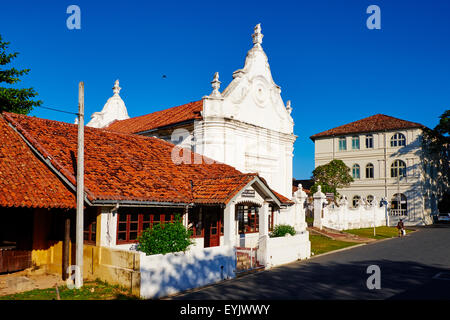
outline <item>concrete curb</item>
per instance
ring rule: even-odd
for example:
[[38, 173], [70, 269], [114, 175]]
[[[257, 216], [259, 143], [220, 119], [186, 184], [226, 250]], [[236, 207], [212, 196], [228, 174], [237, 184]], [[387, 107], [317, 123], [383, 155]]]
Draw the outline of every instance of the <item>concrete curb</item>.
[[[308, 259], [302, 260], [300, 261], [307, 261], [313, 259], [317, 257], [321, 257], [327, 255], [340, 252], [345, 251], [359, 247], [366, 245], [370, 245], [386, 241], [400, 238], [398, 237], [390, 237], [392, 238], [378, 239], [380, 240], [371, 241], [366, 243], [362, 243], [357, 245], [355, 245], [340, 249], [331, 251], [321, 254], [312, 256]], [[413, 230], [412, 234], [413, 233], [420, 231], [416, 229], [411, 229]], [[410, 236], [411, 232], [410, 234], [406, 234], [405, 236], [402, 237], [406, 237]]]
[[[366, 245], [370, 243], [361, 243], [359, 244], [353, 245], [348, 247], [335, 250], [312, 256], [310, 258], [300, 261], [305, 261], [305, 262], [315, 258], [325, 256], [331, 254], [340, 252], [345, 251]], [[375, 242], [370, 242], [373, 243]]]

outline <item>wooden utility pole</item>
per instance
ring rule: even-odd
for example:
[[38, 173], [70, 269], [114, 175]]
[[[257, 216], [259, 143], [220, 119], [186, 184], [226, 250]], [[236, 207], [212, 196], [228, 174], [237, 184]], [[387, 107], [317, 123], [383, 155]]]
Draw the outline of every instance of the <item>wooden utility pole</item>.
[[79, 82], [79, 111], [78, 134], [77, 170], [77, 197], [76, 220], [76, 259], [77, 269], [75, 276], [75, 288], [80, 289], [83, 284], [83, 245], [84, 239], [83, 235], [84, 225], [83, 213], [84, 199], [84, 82]]
[[66, 280], [68, 276], [67, 269], [68, 271], [69, 263], [70, 243], [70, 219], [68, 211], [66, 214], [65, 223], [64, 243], [63, 256], [63, 273], [62, 271], [63, 276], [63, 280]]

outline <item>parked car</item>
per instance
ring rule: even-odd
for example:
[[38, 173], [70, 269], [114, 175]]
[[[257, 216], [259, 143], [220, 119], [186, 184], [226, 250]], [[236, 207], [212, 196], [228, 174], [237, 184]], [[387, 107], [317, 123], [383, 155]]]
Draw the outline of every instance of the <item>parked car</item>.
[[437, 216], [437, 222], [445, 222], [443, 223], [448, 222], [446, 223], [450, 222], [450, 214], [448, 213], [439, 213]]

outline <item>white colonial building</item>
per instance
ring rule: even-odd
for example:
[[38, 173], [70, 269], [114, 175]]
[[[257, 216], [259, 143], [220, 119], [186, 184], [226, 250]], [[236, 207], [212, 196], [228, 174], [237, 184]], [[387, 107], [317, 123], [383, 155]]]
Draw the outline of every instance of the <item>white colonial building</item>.
[[399, 218], [403, 218], [406, 223], [412, 225], [427, 224], [431, 223], [430, 213], [436, 208], [425, 180], [421, 142], [421, 137], [423, 125], [380, 114], [372, 116], [310, 136], [315, 144], [315, 167], [326, 164], [334, 159], [342, 160], [350, 169], [354, 180], [349, 187], [337, 190], [341, 195], [346, 197], [351, 206], [358, 207], [365, 201], [370, 203], [374, 199], [387, 199], [391, 225], [396, 222]]

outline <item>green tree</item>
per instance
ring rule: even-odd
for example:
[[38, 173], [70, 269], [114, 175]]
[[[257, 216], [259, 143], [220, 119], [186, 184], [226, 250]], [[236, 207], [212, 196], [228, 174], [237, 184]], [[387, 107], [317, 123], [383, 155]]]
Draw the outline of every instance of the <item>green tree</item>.
[[425, 177], [425, 183], [429, 183], [426, 188], [432, 192], [431, 196], [436, 195], [437, 199], [435, 200], [441, 200], [441, 205], [438, 209], [442, 212], [448, 212], [450, 209], [449, 201], [448, 200], [450, 196], [450, 171], [449, 167], [450, 161], [450, 110], [446, 110], [440, 117], [440, 120], [437, 126], [433, 129], [423, 128], [422, 140], [423, 154], [422, 152]]
[[354, 181], [350, 173], [350, 168], [346, 166], [344, 162], [336, 159], [324, 165], [319, 166], [313, 170], [313, 177], [315, 184], [311, 188], [311, 193], [314, 194], [317, 190], [319, 185], [321, 186], [322, 192], [327, 193], [333, 193], [336, 197], [338, 194], [337, 189], [342, 188], [347, 186]]
[[[33, 88], [22, 88], [20, 89], [8, 87], [8, 88], [0, 86], [0, 112], [5, 111], [17, 113], [26, 114], [30, 112], [34, 106], [38, 106], [42, 104], [41, 100], [33, 101], [31, 99], [38, 95]], [[20, 77], [29, 73], [30, 69], [19, 70], [13, 67], [8, 68], [4, 67], [20, 54], [18, 52], [10, 53], [7, 52], [9, 42], [4, 42], [0, 34], [0, 83], [5, 83], [8, 85], [14, 85], [21, 81]]]
[[194, 243], [194, 242], [191, 238], [192, 231], [187, 229], [182, 223], [180, 216], [177, 216], [172, 223], [159, 223], [148, 229], [142, 232], [138, 239], [138, 244], [137, 249], [149, 255], [158, 254], [164, 254], [174, 252], [185, 251], [188, 247]]

